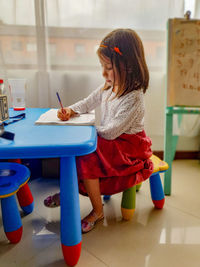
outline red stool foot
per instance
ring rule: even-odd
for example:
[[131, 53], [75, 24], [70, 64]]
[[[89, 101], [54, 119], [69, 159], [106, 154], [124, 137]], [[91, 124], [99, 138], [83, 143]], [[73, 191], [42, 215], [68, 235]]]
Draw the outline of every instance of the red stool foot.
[[160, 200], [152, 200], [154, 204], [155, 208], [160, 209], [162, 209], [164, 205], [165, 201], [165, 198], [164, 198]]
[[21, 240], [23, 229], [22, 225], [20, 228], [14, 231], [10, 232], [5, 232], [6, 235], [9, 241], [14, 244], [19, 242]]
[[67, 265], [71, 266], [75, 266], [77, 263], [79, 259], [81, 251], [81, 244], [82, 242], [79, 243], [79, 244], [72, 246], [68, 246], [61, 244], [62, 246], [63, 255], [66, 263], [67, 263]]
[[31, 204], [34, 200], [30, 189], [28, 183], [25, 184], [21, 187], [17, 193], [17, 196], [20, 206], [26, 206]]

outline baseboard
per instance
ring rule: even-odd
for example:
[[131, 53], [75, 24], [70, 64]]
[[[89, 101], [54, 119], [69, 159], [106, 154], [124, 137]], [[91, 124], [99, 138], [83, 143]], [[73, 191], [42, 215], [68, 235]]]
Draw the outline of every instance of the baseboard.
[[[200, 151], [176, 151], [175, 156], [174, 160], [175, 159], [200, 159]], [[163, 153], [164, 155], [163, 151], [153, 151], [153, 154], [157, 156], [162, 159], [163, 159]]]
[[47, 178], [59, 178], [60, 176], [60, 159], [58, 158], [45, 158], [47, 159], [42, 159], [42, 177]]

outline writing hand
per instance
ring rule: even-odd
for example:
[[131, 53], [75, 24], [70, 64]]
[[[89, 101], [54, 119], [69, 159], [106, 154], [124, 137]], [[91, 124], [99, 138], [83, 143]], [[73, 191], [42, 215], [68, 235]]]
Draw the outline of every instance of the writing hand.
[[71, 108], [66, 107], [66, 108], [59, 109], [57, 113], [57, 116], [60, 120], [65, 121], [70, 119], [70, 117], [71, 117], [77, 114], [78, 113], [74, 112]]
[[70, 116], [71, 118], [72, 112], [70, 111], [73, 111], [69, 108], [62, 108], [64, 109], [59, 109], [57, 113], [57, 116], [60, 120], [65, 121], [69, 120]]

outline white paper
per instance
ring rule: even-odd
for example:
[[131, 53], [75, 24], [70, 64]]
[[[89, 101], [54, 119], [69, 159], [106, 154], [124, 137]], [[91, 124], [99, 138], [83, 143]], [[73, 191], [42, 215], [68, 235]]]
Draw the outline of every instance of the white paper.
[[57, 113], [58, 109], [51, 109], [41, 115], [37, 121], [35, 121], [35, 124], [52, 125], [52, 124], [59, 125], [94, 125], [95, 123], [95, 115], [94, 111], [90, 112], [91, 113], [86, 113], [74, 116], [67, 121], [62, 121], [57, 117]]

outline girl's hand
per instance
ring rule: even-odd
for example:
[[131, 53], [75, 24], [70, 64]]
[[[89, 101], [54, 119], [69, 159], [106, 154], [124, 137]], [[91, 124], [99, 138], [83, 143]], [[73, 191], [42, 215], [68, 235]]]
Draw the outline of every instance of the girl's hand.
[[60, 109], [58, 110], [57, 115], [58, 118], [63, 121], [66, 121], [70, 119], [70, 117], [72, 117], [75, 113], [72, 109], [65, 107], [67, 108]]

